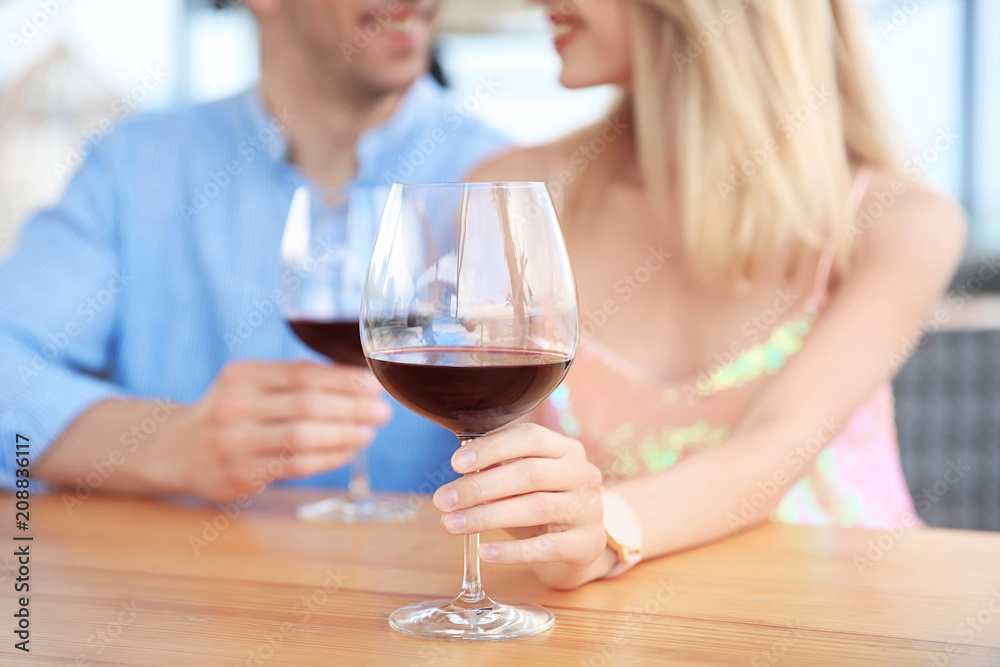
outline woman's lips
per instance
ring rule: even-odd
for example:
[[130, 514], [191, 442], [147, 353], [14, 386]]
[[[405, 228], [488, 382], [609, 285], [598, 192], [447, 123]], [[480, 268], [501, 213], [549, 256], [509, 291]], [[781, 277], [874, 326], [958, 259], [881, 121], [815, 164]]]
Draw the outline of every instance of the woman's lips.
[[561, 14], [551, 13], [548, 17], [551, 24], [555, 50], [562, 51], [575, 35], [577, 27], [576, 23], [571, 17]]

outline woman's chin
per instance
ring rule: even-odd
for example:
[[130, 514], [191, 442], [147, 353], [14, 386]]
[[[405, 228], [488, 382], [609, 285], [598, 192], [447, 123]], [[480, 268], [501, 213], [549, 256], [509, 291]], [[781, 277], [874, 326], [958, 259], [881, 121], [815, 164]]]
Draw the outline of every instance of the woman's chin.
[[560, 74], [559, 83], [564, 87], [568, 89], [578, 89], [601, 85], [607, 82], [600, 79], [587, 72], [578, 72], [564, 67]]

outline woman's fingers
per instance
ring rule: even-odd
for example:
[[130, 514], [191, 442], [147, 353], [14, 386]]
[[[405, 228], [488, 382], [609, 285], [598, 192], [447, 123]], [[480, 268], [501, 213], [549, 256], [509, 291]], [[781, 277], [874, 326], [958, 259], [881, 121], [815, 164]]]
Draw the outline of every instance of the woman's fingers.
[[601, 506], [597, 493], [590, 497], [581, 497], [571, 493], [552, 493], [538, 492], [480, 505], [442, 515], [442, 525], [447, 532], [454, 534], [472, 534], [497, 529], [505, 529], [549, 525], [571, 525], [585, 522], [591, 518], [599, 519]]
[[602, 523], [603, 507], [599, 492], [602, 481], [601, 472], [587, 460], [582, 445], [577, 441], [532, 424], [523, 424], [505, 429], [462, 446], [452, 459], [453, 468], [465, 476], [439, 488], [433, 498], [434, 505], [444, 513], [441, 525], [451, 534], [470, 534], [497, 529], [511, 530], [519, 539], [483, 544], [479, 553], [484, 560], [502, 564], [558, 562], [581, 566], [592, 563], [605, 552], [605, 537]]
[[504, 461], [525, 457], [539, 457], [555, 459], [576, 453], [583, 454], [582, 446], [576, 441], [535, 424], [526, 423], [503, 429], [493, 434], [476, 439], [470, 443], [459, 448], [452, 458], [452, 465], [455, 472], [466, 473], [481, 470]]
[[460, 478], [439, 488], [433, 497], [434, 504], [440, 510], [446, 512], [472, 507], [484, 503], [514, 496], [541, 491], [555, 492], [572, 490], [584, 484], [590, 473], [586, 465], [572, 465], [563, 460], [546, 458], [525, 458]]
[[486, 562], [509, 565], [516, 564], [563, 562], [584, 565], [592, 562], [598, 558], [604, 550], [606, 545], [602, 534], [592, 531], [574, 530], [559, 532], [551, 532], [527, 539], [506, 541], [493, 541], [482, 543], [479, 550], [480, 556]]

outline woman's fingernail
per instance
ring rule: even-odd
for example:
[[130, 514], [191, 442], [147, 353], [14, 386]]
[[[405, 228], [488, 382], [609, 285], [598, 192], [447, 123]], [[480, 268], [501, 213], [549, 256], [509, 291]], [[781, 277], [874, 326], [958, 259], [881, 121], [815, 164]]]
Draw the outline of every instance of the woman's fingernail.
[[445, 526], [448, 530], [453, 531], [461, 530], [463, 528], [467, 525], [467, 519], [465, 515], [461, 513], [446, 514], [443, 520]]
[[485, 561], [490, 562], [495, 562], [499, 557], [499, 550], [494, 546], [489, 544], [480, 546], [480, 558]]
[[462, 448], [453, 456], [453, 466], [456, 471], [465, 471], [474, 469], [477, 459], [476, 453], [472, 450]]
[[375, 437], [376, 432], [373, 428], [366, 426], [358, 426], [358, 431], [359, 439], [367, 443], [372, 441]]
[[435, 504], [437, 505], [439, 509], [447, 510], [458, 504], [458, 494], [456, 490], [452, 488], [446, 488], [439, 491], [436, 497], [437, 499]]

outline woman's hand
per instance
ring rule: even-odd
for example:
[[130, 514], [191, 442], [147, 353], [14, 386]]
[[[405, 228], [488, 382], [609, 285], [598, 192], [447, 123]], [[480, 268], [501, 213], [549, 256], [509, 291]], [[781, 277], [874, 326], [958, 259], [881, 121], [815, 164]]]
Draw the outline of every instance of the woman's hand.
[[438, 489], [433, 498], [435, 506], [443, 512], [442, 524], [447, 533], [470, 534], [504, 528], [515, 540], [483, 542], [480, 546], [480, 556], [484, 561], [503, 564], [532, 563], [540, 580], [555, 588], [570, 589], [606, 575], [614, 563], [613, 553], [607, 549], [600, 492], [602, 476], [599, 470], [587, 460], [583, 446], [577, 441], [534, 424], [520, 424], [480, 438], [460, 448], [452, 458], [453, 469], [465, 476]]

